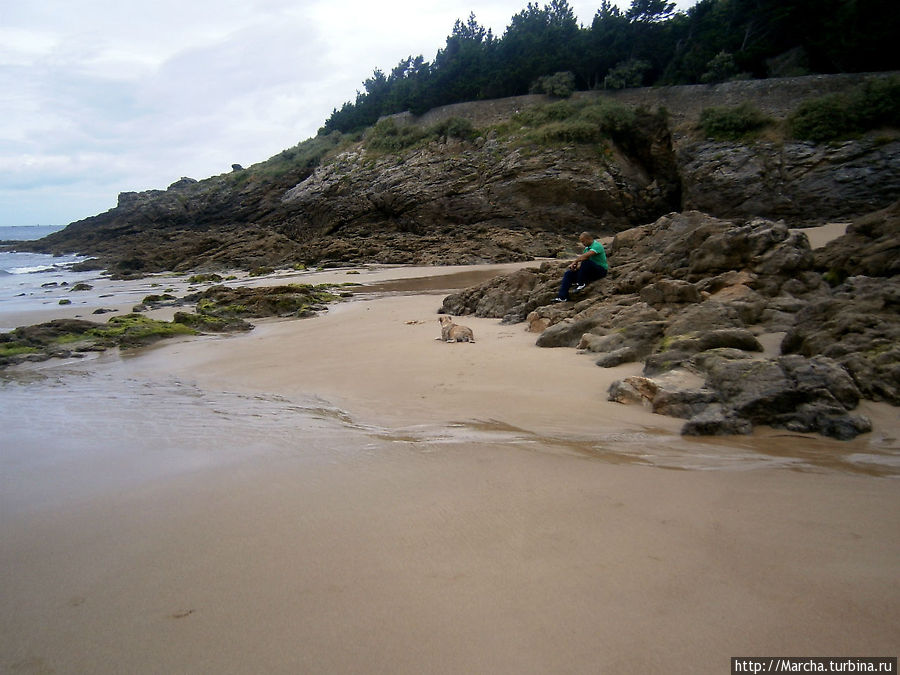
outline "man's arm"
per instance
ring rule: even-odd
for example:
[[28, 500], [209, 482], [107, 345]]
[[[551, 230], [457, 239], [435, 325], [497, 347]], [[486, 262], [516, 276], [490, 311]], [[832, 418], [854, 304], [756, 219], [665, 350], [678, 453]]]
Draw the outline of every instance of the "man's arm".
[[597, 254], [598, 252], [589, 248], [587, 251], [581, 254], [575, 258], [569, 267], [572, 269], [577, 269], [581, 262], [588, 260]]

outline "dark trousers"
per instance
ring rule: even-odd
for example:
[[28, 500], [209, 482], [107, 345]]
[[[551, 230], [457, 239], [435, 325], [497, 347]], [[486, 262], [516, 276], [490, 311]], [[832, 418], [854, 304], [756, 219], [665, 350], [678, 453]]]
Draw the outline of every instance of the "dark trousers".
[[607, 269], [588, 260], [584, 260], [576, 270], [568, 269], [563, 276], [558, 295], [560, 299], [567, 300], [569, 289], [573, 284], [588, 284], [596, 280], [601, 279], [607, 276]]

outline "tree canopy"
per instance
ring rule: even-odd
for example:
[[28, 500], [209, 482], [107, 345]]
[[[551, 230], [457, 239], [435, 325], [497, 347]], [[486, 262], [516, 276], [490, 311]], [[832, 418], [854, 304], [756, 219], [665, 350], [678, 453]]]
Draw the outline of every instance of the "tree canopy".
[[444, 46], [429, 64], [422, 56], [404, 58], [388, 75], [376, 68], [354, 100], [333, 111], [320, 132], [353, 131], [372, 125], [382, 116], [408, 110], [417, 115], [437, 106], [466, 101], [514, 96], [536, 91], [555, 74], [570, 73], [576, 90], [640, 86], [707, 83], [736, 78], [759, 78], [824, 73], [900, 70], [900, 52], [892, 43], [900, 31], [900, 15], [892, 0], [701, 0], [685, 12], [674, 12], [674, 3], [663, 0], [634, 0], [624, 13], [608, 0], [602, 0], [589, 26], [580, 26], [567, 0], [552, 0], [543, 7], [533, 1], [513, 17], [500, 38], [479, 24], [473, 12], [465, 22], [457, 20]]

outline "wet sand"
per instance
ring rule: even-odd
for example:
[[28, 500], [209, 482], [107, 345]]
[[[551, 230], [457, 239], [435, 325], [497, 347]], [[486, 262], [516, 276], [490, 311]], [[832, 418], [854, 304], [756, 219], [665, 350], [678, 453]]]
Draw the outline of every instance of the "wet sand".
[[[522, 327], [466, 317], [478, 340], [474, 345], [435, 342], [441, 293], [440, 270], [414, 271], [415, 287], [372, 288], [314, 320], [262, 322], [247, 335], [182, 340], [124, 356], [109, 354], [87, 362], [43, 365], [0, 389], [5, 401], [0, 563], [4, 572], [0, 618], [0, 672], [357, 673], [487, 672], [728, 673], [731, 655], [897, 655], [900, 618], [900, 495], [896, 409], [867, 404], [879, 431], [849, 444], [767, 430], [743, 439], [681, 439], [679, 421], [605, 401], [608, 382], [631, 372], [629, 366], [603, 371], [575, 351], [538, 349]], [[378, 284], [403, 276], [403, 270], [387, 270]]]

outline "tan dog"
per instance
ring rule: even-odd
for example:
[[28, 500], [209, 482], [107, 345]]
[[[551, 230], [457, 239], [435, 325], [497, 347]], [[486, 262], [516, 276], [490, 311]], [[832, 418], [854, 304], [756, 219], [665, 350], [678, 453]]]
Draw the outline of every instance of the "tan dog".
[[453, 323], [452, 317], [444, 315], [439, 318], [439, 322], [441, 326], [441, 338], [435, 338], [448, 342], [469, 342], [474, 343], [474, 335], [472, 330], [468, 327]]

